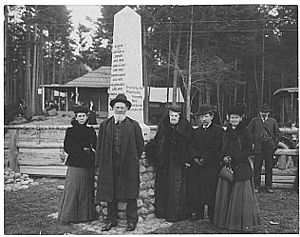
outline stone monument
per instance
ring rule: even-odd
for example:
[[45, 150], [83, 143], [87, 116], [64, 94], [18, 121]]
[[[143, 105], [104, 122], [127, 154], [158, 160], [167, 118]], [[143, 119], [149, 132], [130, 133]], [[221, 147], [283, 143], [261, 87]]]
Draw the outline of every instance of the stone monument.
[[[131, 108], [128, 112], [128, 116], [138, 121], [143, 131], [145, 140], [149, 140], [150, 128], [144, 124], [143, 109], [144, 88], [143, 87], [142, 58], [141, 20], [140, 15], [128, 7], [126, 7], [114, 15], [114, 19], [113, 42], [112, 55], [111, 78], [109, 92], [109, 103], [118, 94], [122, 93], [126, 95], [128, 99], [132, 104]], [[112, 110], [109, 110], [109, 116], [112, 116]]]

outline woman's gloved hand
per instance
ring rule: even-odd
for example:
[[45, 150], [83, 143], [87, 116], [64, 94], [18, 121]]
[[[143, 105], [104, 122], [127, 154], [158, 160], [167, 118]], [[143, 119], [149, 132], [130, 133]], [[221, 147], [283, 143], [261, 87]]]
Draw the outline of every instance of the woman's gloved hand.
[[198, 167], [201, 167], [203, 163], [203, 158], [196, 157], [195, 159], [194, 157], [194, 161]]
[[91, 154], [92, 153], [92, 149], [89, 147], [83, 147], [83, 151], [87, 154]]
[[223, 159], [223, 161], [227, 164], [231, 162], [231, 156], [225, 156]]

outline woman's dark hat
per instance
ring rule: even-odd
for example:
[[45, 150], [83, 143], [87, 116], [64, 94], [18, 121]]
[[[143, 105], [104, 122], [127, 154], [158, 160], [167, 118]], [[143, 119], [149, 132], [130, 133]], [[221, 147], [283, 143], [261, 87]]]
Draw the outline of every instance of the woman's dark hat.
[[258, 110], [261, 112], [271, 112], [272, 110], [267, 104], [263, 104]]
[[77, 105], [75, 105], [73, 109], [73, 110], [75, 114], [80, 113], [88, 113], [89, 110], [87, 106]]
[[127, 100], [127, 97], [123, 94], [118, 94], [114, 99], [110, 101], [110, 106], [113, 107], [115, 103], [120, 102], [121, 102], [125, 103], [128, 107], [129, 110], [131, 107], [131, 102]]
[[173, 111], [174, 112], [181, 113], [182, 111], [180, 106], [175, 106], [177, 105], [173, 106], [170, 106], [168, 109], [168, 111]]
[[228, 115], [235, 114], [241, 116], [244, 114], [244, 110], [241, 106], [237, 105], [234, 106], [230, 107], [232, 108], [229, 108], [227, 113]]
[[210, 105], [201, 105], [199, 108], [199, 112], [198, 110], [197, 115], [203, 115], [208, 114], [212, 112], [214, 112], [213, 106], [212, 108]]

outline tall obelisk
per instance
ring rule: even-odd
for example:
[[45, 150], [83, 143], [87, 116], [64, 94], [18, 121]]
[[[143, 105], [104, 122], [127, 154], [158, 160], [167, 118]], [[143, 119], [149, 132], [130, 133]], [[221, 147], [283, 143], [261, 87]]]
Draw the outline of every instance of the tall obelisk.
[[[144, 132], [145, 128], [143, 114], [143, 99], [144, 95], [142, 65], [142, 49], [141, 26], [141, 16], [129, 7], [126, 7], [115, 14], [114, 19], [113, 42], [112, 55], [111, 78], [109, 93], [109, 103], [117, 94], [122, 93], [126, 95], [128, 99], [132, 104], [131, 108], [128, 112], [128, 116], [138, 121]], [[109, 117], [113, 114], [109, 109]]]

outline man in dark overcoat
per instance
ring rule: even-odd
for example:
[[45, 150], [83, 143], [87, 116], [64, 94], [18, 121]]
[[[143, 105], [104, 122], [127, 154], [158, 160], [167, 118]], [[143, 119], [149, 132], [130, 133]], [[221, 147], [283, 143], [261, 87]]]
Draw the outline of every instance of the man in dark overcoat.
[[261, 181], [261, 172], [262, 168], [263, 160], [265, 160], [265, 188], [268, 193], [273, 193], [272, 184], [272, 174], [273, 160], [273, 156], [278, 144], [280, 132], [277, 122], [274, 118], [270, 117], [271, 108], [267, 105], [264, 105], [259, 108], [259, 115], [251, 120], [248, 127], [252, 133], [254, 140], [254, 148], [253, 150], [255, 159], [254, 160], [254, 174], [255, 192], [258, 192], [260, 187]]
[[114, 111], [114, 115], [103, 121], [100, 125], [96, 153], [96, 167], [98, 167], [98, 180], [96, 200], [103, 202], [107, 202], [107, 215], [106, 224], [101, 230], [106, 231], [117, 225], [116, 221], [118, 214], [117, 208], [119, 199], [127, 202], [126, 210], [127, 224], [126, 230], [131, 231], [135, 230], [138, 219], [137, 212], [137, 199], [139, 195], [139, 186], [140, 182], [139, 173], [139, 160], [143, 151], [144, 145], [144, 141], [141, 129], [137, 121], [127, 117], [126, 112], [130, 109], [131, 105], [124, 94], [119, 94], [115, 99], [111, 100], [110, 105]]
[[219, 171], [220, 171], [220, 153], [222, 145], [223, 128], [213, 123], [214, 111], [212, 107], [208, 105], [202, 105], [199, 110], [201, 126], [194, 130], [193, 143], [196, 150], [196, 155], [189, 168], [188, 185], [191, 213], [190, 220], [204, 219], [204, 208], [206, 204], [208, 207], [208, 215], [211, 222], [213, 220], [214, 210], [215, 195]]

